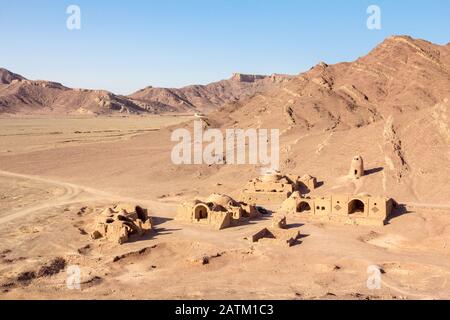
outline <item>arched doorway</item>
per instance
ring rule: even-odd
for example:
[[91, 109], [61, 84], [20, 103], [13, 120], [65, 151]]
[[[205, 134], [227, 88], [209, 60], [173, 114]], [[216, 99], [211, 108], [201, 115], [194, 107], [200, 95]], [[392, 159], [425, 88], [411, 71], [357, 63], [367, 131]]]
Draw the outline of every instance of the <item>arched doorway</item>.
[[360, 213], [364, 213], [365, 209], [365, 203], [358, 199], [353, 199], [355, 200], [350, 201], [348, 205], [348, 213], [351, 214]]
[[299, 203], [297, 207], [297, 212], [306, 212], [311, 210], [311, 208], [308, 202], [304, 201], [303, 201]]
[[194, 209], [194, 213], [195, 219], [200, 220], [207, 219], [208, 217], [208, 208], [206, 205], [202, 204], [198, 204]]
[[146, 222], [148, 218], [146, 213], [144, 209], [142, 208], [143, 207], [137, 206], [135, 207], [135, 211], [138, 217], [138, 219], [143, 220], [141, 221]]

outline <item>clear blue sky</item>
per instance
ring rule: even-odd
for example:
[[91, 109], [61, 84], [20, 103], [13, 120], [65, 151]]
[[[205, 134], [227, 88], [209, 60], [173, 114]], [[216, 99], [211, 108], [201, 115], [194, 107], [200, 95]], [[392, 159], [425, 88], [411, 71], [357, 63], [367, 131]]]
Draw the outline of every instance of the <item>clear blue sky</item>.
[[[190, 84], [203, 84], [229, 77], [234, 72], [262, 74], [281, 73], [298, 74], [320, 61], [331, 63], [353, 60], [369, 51], [386, 37], [393, 34], [406, 34], [441, 44], [450, 43], [450, 0], [383, 0], [317, 0], [313, 1], [289, 0], [108, 0], [0, 0], [0, 66], [21, 74], [31, 79], [43, 79], [61, 82], [66, 86], [105, 89], [118, 93], [127, 94], [146, 86], [178, 87]], [[81, 30], [69, 31], [66, 27], [66, 9], [71, 3], [81, 7]], [[370, 30], [366, 28], [367, 8], [372, 3], [381, 7], [382, 30]]]

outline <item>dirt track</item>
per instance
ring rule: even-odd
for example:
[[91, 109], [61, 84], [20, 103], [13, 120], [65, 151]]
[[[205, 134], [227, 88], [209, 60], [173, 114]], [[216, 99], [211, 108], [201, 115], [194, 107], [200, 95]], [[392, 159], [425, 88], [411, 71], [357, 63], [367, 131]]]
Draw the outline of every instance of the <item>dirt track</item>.
[[[317, 155], [317, 147], [328, 137], [329, 133], [310, 135], [287, 134], [282, 142], [291, 147], [289, 155], [297, 164], [288, 171], [301, 174], [310, 172], [324, 183], [317, 191], [318, 195], [333, 192], [367, 192], [392, 196], [407, 207], [402, 214], [395, 217], [385, 227], [359, 227], [308, 222], [300, 217], [288, 217], [288, 223], [299, 228], [303, 236], [301, 244], [290, 248], [251, 244], [245, 238], [271, 223], [270, 216], [238, 227], [217, 231], [173, 220], [178, 202], [219, 192], [236, 196], [244, 183], [260, 171], [235, 166], [215, 167], [177, 167], [170, 164], [170, 136], [164, 130], [137, 136], [129, 140], [104, 141], [26, 152], [1, 154], [0, 252], [7, 252], [0, 260], [0, 286], [13, 283], [0, 298], [133, 299], [147, 298], [228, 299], [259, 298], [314, 299], [360, 299], [449, 298], [450, 262], [449, 258], [450, 226], [448, 207], [441, 194], [430, 192], [417, 200], [408, 192], [412, 187], [420, 194], [422, 175], [410, 172], [411, 179], [404, 179], [400, 185], [391, 175], [397, 172], [384, 167], [385, 160], [377, 145], [367, 148], [383, 127], [374, 126], [344, 133], [336, 132]], [[155, 232], [146, 238], [119, 246], [101, 240], [95, 241], [88, 236], [99, 211], [117, 202], [131, 202], [148, 208], [156, 223]], [[69, 264], [81, 266], [83, 287], [80, 292], [65, 289], [65, 272], [46, 279], [36, 279], [26, 286], [16, 280], [20, 272], [35, 271], [56, 257], [63, 257]], [[348, 171], [349, 155], [358, 154], [363, 149], [369, 174], [356, 183], [342, 178]], [[381, 290], [368, 290], [366, 284], [370, 264], [383, 269]], [[201, 264], [204, 255], [214, 257], [208, 265]], [[114, 257], [124, 255], [130, 257], [112, 264]], [[146, 248], [150, 248], [144, 256], [137, 253]], [[342, 151], [342, 140], [347, 149]]]
[[55, 198], [43, 202], [39, 202], [35, 205], [23, 209], [13, 210], [6, 215], [0, 217], [0, 223], [4, 223], [24, 216], [34, 212], [48, 208], [77, 203], [97, 201], [100, 200], [116, 202], [118, 201], [123, 202], [143, 203], [147, 206], [156, 207], [164, 206], [164, 204], [149, 200], [140, 200], [113, 194], [91, 188], [41, 177], [16, 173], [8, 172], [0, 170], [0, 176], [17, 178], [35, 181], [43, 182], [50, 185], [55, 185], [64, 189], [63, 194]]

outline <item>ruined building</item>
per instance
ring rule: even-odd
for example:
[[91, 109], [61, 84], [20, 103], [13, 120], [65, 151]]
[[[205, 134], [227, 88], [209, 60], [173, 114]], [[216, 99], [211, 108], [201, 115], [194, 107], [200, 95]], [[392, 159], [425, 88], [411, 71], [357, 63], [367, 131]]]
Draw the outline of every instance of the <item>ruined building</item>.
[[243, 221], [260, 216], [261, 214], [254, 205], [249, 205], [242, 202], [238, 202], [226, 195], [218, 194], [213, 194], [203, 201], [197, 199], [193, 201], [183, 203], [178, 207], [177, 212], [176, 220], [199, 224], [208, 225], [218, 230], [237, 225]]
[[255, 233], [248, 238], [252, 243], [260, 243], [276, 245], [283, 245], [291, 247], [292, 246], [299, 243], [299, 240], [301, 236], [300, 231], [296, 228], [289, 228], [287, 224], [285, 216], [274, 216], [271, 227], [267, 227]]
[[337, 222], [346, 224], [367, 225], [384, 225], [392, 211], [395, 202], [393, 199], [367, 195], [353, 195], [335, 194], [327, 196], [317, 197], [307, 197], [302, 195], [298, 192], [294, 192], [282, 205], [280, 212], [287, 214], [302, 215], [313, 220]]
[[364, 166], [362, 157], [359, 155], [353, 158], [351, 163], [349, 175], [350, 177], [358, 179], [364, 175]]
[[255, 204], [281, 203], [288, 198], [295, 191], [299, 191], [302, 193], [308, 193], [316, 188], [317, 184], [316, 178], [306, 175], [300, 178], [299, 176], [293, 175], [282, 175], [278, 172], [272, 173], [265, 174], [248, 182], [241, 192], [240, 199], [245, 202]]
[[153, 226], [151, 217], [148, 216], [147, 210], [140, 207], [127, 204], [120, 204], [113, 207], [109, 207], [102, 211], [96, 221], [95, 229], [91, 235], [93, 239], [105, 238], [106, 239], [121, 244], [125, 243], [133, 236], [139, 237], [152, 230]]

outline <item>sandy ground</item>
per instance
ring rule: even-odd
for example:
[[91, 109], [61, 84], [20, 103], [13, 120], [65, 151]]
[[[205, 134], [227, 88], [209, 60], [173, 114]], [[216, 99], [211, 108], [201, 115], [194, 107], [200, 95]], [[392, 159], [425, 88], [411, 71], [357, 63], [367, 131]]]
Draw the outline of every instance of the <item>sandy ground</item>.
[[[343, 179], [349, 163], [348, 152], [341, 152], [332, 141], [346, 142], [351, 156], [371, 143], [350, 134], [321, 134], [287, 140], [283, 142], [290, 152], [300, 145], [313, 156], [304, 159], [300, 156], [292, 170], [301, 174], [308, 172], [318, 177], [324, 185], [316, 191], [320, 194], [338, 190], [357, 192], [371, 191], [393, 193], [407, 210], [398, 213], [385, 227], [367, 227], [312, 223], [299, 216], [288, 219], [291, 228], [300, 228], [302, 235], [301, 243], [291, 248], [260, 243], [252, 244], [245, 238], [270, 223], [270, 215], [248, 224], [219, 231], [178, 222], [173, 219], [179, 201], [220, 191], [237, 197], [239, 189], [247, 179], [254, 177], [258, 170], [250, 167], [178, 167], [170, 164], [170, 132], [160, 128], [181, 120], [172, 118], [132, 117], [119, 119], [0, 119], [0, 299], [169, 299], [399, 299], [450, 299], [450, 248], [450, 210], [443, 196], [435, 201], [432, 196], [421, 198], [406, 190], [391, 189], [385, 170], [375, 170], [355, 185]], [[156, 223], [155, 231], [144, 238], [119, 246], [103, 240], [92, 240], [89, 236], [95, 217], [102, 208], [118, 202], [131, 202], [148, 208]], [[33, 272], [37, 274], [55, 258], [63, 258], [69, 266], [77, 266], [81, 272], [81, 289], [69, 289], [66, 284], [68, 274], [64, 270], [53, 275], [26, 277]], [[371, 264], [381, 268], [381, 290], [367, 288], [368, 268]], [[384, 168], [384, 156], [376, 154], [377, 146], [366, 151], [368, 169]], [[202, 264], [204, 256], [209, 257], [209, 264]], [[326, 161], [332, 154], [335, 164]], [[373, 127], [364, 130], [379, 130]]]
[[5, 153], [17, 154], [33, 151], [64, 147], [95, 142], [102, 142], [128, 139], [136, 135], [157, 130], [162, 126], [165, 126], [178, 123], [189, 118], [188, 116], [145, 116], [140, 117], [136, 116], [130, 118], [117, 116], [113, 117], [61, 117], [57, 118], [39, 117], [33, 117], [29, 116], [20, 118], [0, 117], [0, 154]]

